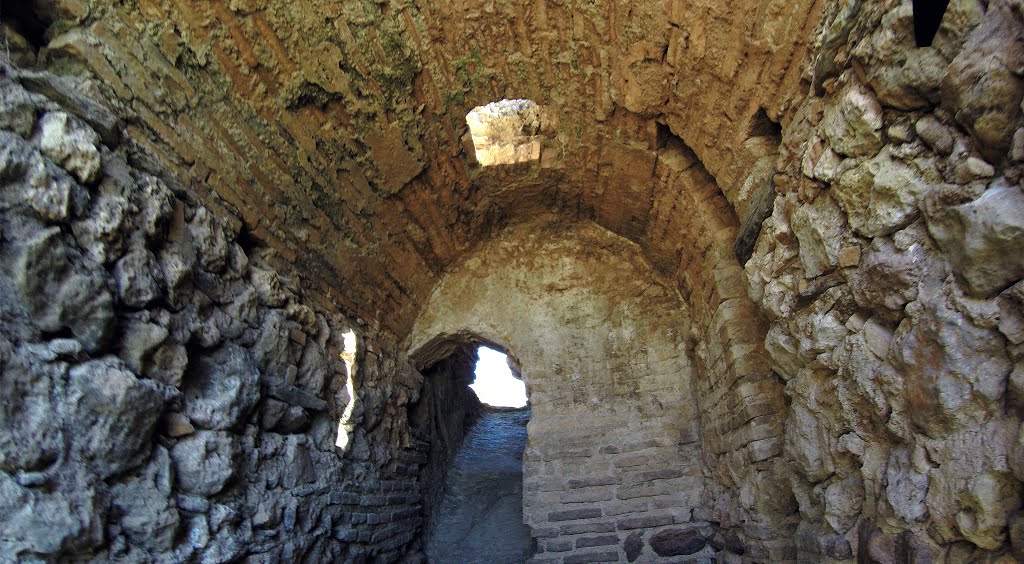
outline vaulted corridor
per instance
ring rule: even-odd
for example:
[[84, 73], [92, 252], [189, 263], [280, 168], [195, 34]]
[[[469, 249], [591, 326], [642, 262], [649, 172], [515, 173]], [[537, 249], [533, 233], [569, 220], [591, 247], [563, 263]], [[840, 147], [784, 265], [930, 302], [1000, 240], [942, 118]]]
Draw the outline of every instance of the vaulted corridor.
[[[504, 1], [0, 0], [0, 561], [191, 562], [845, 562], [1024, 562], [1024, 4], [1020, 0], [880, 1], [558, 0]], [[501, 348], [530, 396], [529, 414], [487, 411], [468, 388], [480, 345]]]

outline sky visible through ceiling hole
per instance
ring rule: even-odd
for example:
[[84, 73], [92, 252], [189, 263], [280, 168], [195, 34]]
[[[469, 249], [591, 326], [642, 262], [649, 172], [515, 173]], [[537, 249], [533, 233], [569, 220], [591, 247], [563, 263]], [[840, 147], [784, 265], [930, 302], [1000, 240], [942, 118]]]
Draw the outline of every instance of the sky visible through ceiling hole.
[[482, 402], [489, 405], [499, 407], [524, 407], [527, 402], [526, 390], [524, 382], [514, 377], [507, 363], [507, 356], [501, 352], [482, 346], [478, 349], [479, 359], [475, 368], [475, 380], [470, 386]]

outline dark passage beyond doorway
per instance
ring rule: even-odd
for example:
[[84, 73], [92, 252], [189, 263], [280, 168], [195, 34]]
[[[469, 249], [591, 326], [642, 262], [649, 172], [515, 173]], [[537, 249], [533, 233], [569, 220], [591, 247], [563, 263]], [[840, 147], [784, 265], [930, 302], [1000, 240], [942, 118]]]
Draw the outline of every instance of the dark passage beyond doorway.
[[484, 408], [466, 435], [448, 473], [443, 496], [437, 511], [435, 526], [425, 548], [430, 563], [522, 563], [533, 554], [533, 546], [529, 529], [523, 522], [522, 493], [522, 457], [526, 442], [526, 426], [530, 417], [530, 409]]

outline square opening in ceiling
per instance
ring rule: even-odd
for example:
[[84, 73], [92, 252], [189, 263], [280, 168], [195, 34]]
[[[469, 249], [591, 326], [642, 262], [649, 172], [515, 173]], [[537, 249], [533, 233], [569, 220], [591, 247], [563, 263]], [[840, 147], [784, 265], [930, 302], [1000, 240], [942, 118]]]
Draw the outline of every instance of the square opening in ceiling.
[[541, 144], [539, 136], [543, 115], [542, 108], [530, 99], [507, 99], [477, 107], [468, 113], [466, 118], [474, 146], [477, 161], [483, 166], [520, 163], [538, 160], [540, 156]]

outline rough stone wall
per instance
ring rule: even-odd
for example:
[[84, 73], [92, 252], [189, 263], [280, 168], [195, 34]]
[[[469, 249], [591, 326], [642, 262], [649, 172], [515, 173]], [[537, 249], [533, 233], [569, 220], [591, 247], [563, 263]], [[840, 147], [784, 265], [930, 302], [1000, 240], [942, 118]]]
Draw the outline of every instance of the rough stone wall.
[[408, 345], [417, 364], [444, 352], [444, 342], [475, 337], [505, 347], [520, 361], [532, 408], [524, 466], [525, 518], [539, 542], [539, 560], [572, 562], [661, 559], [649, 543], [656, 537], [680, 533], [690, 540], [686, 554], [703, 554], [708, 527], [692, 515], [702, 496], [698, 416], [691, 386], [692, 366], [687, 351], [688, 315], [672, 288], [650, 278], [653, 272], [642, 256], [639, 248], [593, 224], [562, 226], [544, 221], [511, 227], [500, 238], [482, 247], [440, 285], [425, 308]]
[[[302, 289], [303, 282], [272, 267], [273, 255], [196, 201], [191, 192], [167, 180], [139, 150], [90, 82], [5, 70], [0, 77], [0, 515], [0, 560], [191, 561], [326, 561], [372, 557], [393, 560], [413, 549], [421, 517], [418, 473], [427, 445], [411, 431], [402, 405], [417, 398], [420, 376], [394, 356], [374, 351], [375, 329], [339, 314], [339, 307]], [[336, 447], [340, 431], [348, 440]]]
[[1020, 515], [1022, 487], [1021, 395], [1024, 370], [1024, 281], [1024, 219], [1022, 99], [1024, 92], [1024, 7], [1018, 2], [951, 1], [933, 47], [915, 48], [910, 2], [836, 3], [829, 6], [806, 73], [811, 94], [784, 125], [777, 199], [747, 268], [751, 296], [771, 322], [765, 343], [788, 400], [781, 478], [789, 482], [799, 558], [808, 561], [857, 559], [862, 562], [1007, 562], [1024, 560], [1024, 518]]
[[482, 406], [475, 394], [469, 387], [473, 380], [477, 353], [467, 346], [423, 371], [423, 387], [418, 401], [409, 407], [409, 416], [412, 426], [429, 444], [428, 459], [421, 472], [423, 488], [423, 511], [427, 519], [423, 533], [425, 537], [430, 537], [438, 516], [437, 512], [443, 493], [448, 471], [462, 443], [466, 432], [478, 415]]

